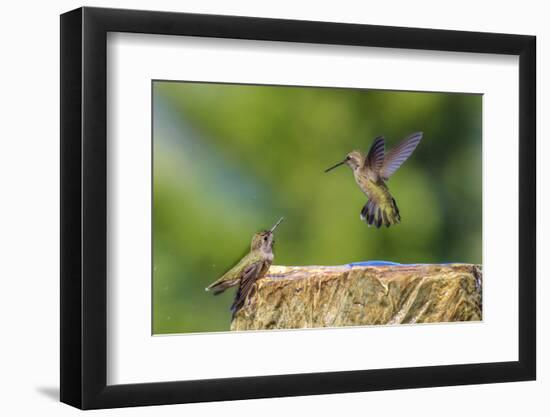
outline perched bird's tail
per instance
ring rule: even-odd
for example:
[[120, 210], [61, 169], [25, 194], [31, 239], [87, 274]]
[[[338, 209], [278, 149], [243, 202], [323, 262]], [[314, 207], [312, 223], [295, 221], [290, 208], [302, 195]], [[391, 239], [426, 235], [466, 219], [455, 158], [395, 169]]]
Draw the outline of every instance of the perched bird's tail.
[[399, 223], [401, 219], [398, 207], [394, 199], [391, 197], [387, 204], [378, 204], [371, 200], [367, 201], [367, 202], [362, 209], [360, 214], [361, 220], [365, 221], [369, 226], [373, 225], [379, 228], [383, 225], [388, 227]]
[[209, 291], [213, 293], [213, 295], [218, 295], [222, 293], [227, 289], [238, 284], [238, 280], [230, 280], [226, 279], [224, 280], [220, 279], [212, 284], [205, 288], [206, 291]]

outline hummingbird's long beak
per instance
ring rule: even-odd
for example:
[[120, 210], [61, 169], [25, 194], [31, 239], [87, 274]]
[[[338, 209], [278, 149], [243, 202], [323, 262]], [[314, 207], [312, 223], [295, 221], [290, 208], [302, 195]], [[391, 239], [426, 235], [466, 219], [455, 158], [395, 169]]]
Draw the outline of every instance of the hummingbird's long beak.
[[340, 162], [329, 168], [324, 171], [326, 173], [342, 165], [347, 161], [344, 160]]
[[275, 232], [274, 231], [284, 219], [284, 217], [281, 217], [278, 221], [270, 230], [271, 233]]

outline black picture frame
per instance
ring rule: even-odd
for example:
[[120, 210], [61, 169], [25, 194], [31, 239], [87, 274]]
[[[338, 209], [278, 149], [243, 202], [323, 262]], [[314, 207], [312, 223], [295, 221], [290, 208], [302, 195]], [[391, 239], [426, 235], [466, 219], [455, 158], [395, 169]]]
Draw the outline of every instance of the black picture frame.
[[[531, 36], [273, 19], [96, 8], [85, 7], [63, 14], [61, 18], [61, 358], [61, 401], [79, 408], [88, 409], [276, 397], [532, 380], [536, 378], [536, 148], [535, 140], [536, 76], [536, 38]], [[108, 32], [121, 32], [362, 46], [518, 55], [519, 62], [519, 361], [505, 362], [265, 376], [107, 386], [107, 284], [107, 180], [106, 41]]]

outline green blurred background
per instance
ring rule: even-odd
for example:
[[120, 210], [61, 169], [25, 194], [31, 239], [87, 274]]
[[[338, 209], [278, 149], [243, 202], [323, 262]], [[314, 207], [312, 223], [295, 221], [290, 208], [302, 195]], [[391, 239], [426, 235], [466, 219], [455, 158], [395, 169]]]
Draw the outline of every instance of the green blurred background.
[[[336, 265], [359, 261], [380, 260], [408, 263], [482, 262], [482, 95], [346, 89], [240, 85], [153, 81], [154, 208], [153, 213], [153, 334], [159, 334], [229, 330], [231, 304], [234, 291], [215, 297], [203, 290], [238, 261], [248, 250], [252, 233], [270, 227], [281, 215], [287, 218], [277, 232], [274, 265]], [[373, 139], [380, 134], [386, 136], [386, 150], [414, 131], [424, 131], [424, 138], [412, 156], [389, 180], [388, 185], [400, 209], [402, 221], [399, 225], [378, 230], [360, 221], [359, 213], [366, 199], [355, 183], [350, 169], [345, 166], [324, 175], [323, 170], [339, 161], [352, 149], [367, 151]]]

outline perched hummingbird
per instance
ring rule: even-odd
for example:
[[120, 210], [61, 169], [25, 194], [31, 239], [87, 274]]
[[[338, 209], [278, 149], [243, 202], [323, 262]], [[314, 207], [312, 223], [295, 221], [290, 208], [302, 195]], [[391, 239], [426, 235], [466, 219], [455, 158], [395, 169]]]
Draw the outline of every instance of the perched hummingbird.
[[242, 307], [254, 283], [265, 275], [272, 263], [274, 257], [273, 252], [273, 247], [274, 241], [273, 234], [275, 230], [283, 220], [285, 218], [280, 218], [278, 222], [269, 230], [258, 232], [252, 237], [250, 252], [246, 255], [231, 269], [216, 281], [206, 288], [206, 291], [212, 291], [216, 296], [232, 286], [239, 285], [235, 300], [231, 309], [234, 314]]
[[360, 188], [367, 196], [368, 200], [362, 209], [360, 215], [361, 220], [366, 221], [369, 226], [374, 224], [378, 229], [383, 224], [388, 227], [401, 221], [398, 207], [385, 182], [389, 179], [392, 174], [410, 157], [422, 138], [423, 132], [416, 132], [407, 137], [395, 148], [385, 154], [385, 139], [381, 136], [375, 139], [366, 157], [359, 151], [355, 150], [349, 153], [343, 161], [325, 170], [326, 173], [341, 165], [346, 164], [353, 170], [355, 180]]

